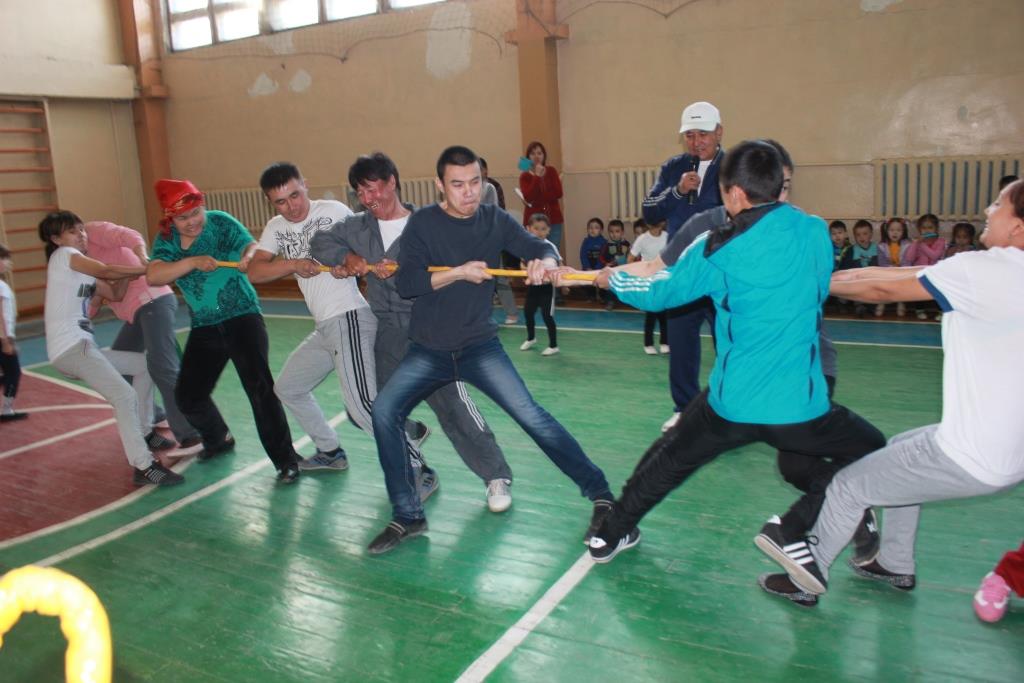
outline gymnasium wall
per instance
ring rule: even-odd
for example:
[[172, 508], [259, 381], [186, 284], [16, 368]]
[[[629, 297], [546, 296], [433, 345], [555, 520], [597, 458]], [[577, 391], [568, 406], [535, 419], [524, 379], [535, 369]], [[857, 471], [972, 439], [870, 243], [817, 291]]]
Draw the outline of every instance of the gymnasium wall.
[[[556, 12], [571, 36], [557, 44], [569, 255], [573, 255], [588, 215], [609, 216], [609, 168], [654, 165], [682, 149], [677, 120], [684, 104], [702, 98], [716, 103], [723, 113], [726, 145], [748, 137], [773, 136], [788, 146], [798, 165], [794, 200], [830, 218], [869, 215], [873, 204], [873, 158], [1005, 153], [1024, 150], [1024, 54], [1018, 27], [1024, 25], [1024, 4], [1016, 0], [703, 0], [559, 0]], [[489, 158], [492, 174], [514, 186], [516, 160], [521, 153], [516, 48], [501, 37], [515, 26], [514, 0], [459, 1], [314, 27], [169, 55], [164, 74], [171, 93], [168, 114], [172, 169], [208, 188], [252, 187], [263, 164], [280, 157], [298, 161], [314, 185], [341, 183], [346, 167], [357, 154], [380, 148], [392, 153], [405, 177], [431, 176], [436, 155], [445, 144], [464, 142]]]

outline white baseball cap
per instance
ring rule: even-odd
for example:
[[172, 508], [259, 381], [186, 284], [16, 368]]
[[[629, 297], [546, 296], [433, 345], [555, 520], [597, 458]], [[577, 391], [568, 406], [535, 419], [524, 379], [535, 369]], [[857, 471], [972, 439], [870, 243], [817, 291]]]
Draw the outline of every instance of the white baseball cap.
[[721, 124], [721, 119], [719, 111], [715, 106], [708, 102], [702, 101], [698, 101], [687, 106], [682, 112], [680, 133], [684, 133], [690, 130], [713, 131]]

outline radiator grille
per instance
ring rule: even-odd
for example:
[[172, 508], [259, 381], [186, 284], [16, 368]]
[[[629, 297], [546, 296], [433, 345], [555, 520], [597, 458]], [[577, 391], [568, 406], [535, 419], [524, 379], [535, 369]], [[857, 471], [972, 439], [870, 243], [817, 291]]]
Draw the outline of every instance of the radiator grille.
[[647, 192], [653, 185], [657, 178], [660, 168], [656, 166], [638, 167], [615, 169], [610, 170], [611, 212], [611, 217], [629, 221], [637, 220], [642, 214], [642, 203]]
[[877, 160], [874, 164], [875, 188], [875, 218], [897, 215], [911, 217], [931, 212], [944, 219], [960, 219], [975, 220], [983, 218], [985, 209], [997, 195], [999, 178], [1009, 174], [1020, 175], [1024, 160], [1024, 155], [1005, 155], [1001, 156], [986, 156]]

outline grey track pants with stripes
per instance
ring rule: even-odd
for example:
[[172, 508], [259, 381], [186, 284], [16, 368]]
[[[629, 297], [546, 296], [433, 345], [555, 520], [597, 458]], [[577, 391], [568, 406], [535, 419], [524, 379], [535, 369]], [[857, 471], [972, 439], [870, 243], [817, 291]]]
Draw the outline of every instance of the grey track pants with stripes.
[[[337, 374], [340, 381], [345, 408], [355, 425], [372, 436], [373, 432], [371, 415], [372, 405], [377, 393], [377, 375], [374, 352], [374, 341], [377, 335], [377, 320], [368, 308], [362, 307], [318, 323], [315, 330], [290, 354], [275, 382], [275, 393], [300, 424], [319, 451], [329, 452], [339, 447], [339, 440], [336, 432], [329, 424], [311, 391], [333, 372]], [[410, 443], [410, 454], [415, 466], [419, 466], [420, 455]]]
[[[491, 430], [467, 392], [466, 386], [460, 381], [443, 387], [428, 397], [426, 402], [436, 415], [441, 427], [468, 468], [485, 482], [495, 479], [512, 479], [512, 472]], [[383, 387], [405, 356], [409, 347], [408, 328], [387, 319], [383, 319], [378, 322], [375, 347], [376, 368], [378, 385]]]

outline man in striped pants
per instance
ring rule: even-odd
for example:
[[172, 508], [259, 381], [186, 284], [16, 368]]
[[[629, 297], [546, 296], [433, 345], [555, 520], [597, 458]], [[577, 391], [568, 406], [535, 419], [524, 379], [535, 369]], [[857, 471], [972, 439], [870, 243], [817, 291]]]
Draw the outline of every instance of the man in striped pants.
[[[372, 435], [371, 408], [377, 392], [374, 344], [377, 331], [377, 321], [353, 280], [339, 280], [320, 270], [320, 265], [310, 257], [310, 240], [319, 231], [325, 230], [353, 213], [345, 204], [331, 200], [310, 200], [305, 181], [297, 167], [288, 162], [278, 162], [265, 169], [260, 180], [261, 187], [278, 215], [267, 222], [247, 273], [253, 283], [269, 282], [294, 274], [315, 323], [315, 329], [290, 355], [275, 382], [274, 392], [295, 417], [316, 446], [316, 454], [299, 462], [301, 470], [345, 470], [349, 463], [334, 430], [328, 423], [312, 392], [333, 371], [339, 376], [346, 410], [355, 425]], [[425, 465], [418, 449], [428, 432], [426, 425], [415, 423], [409, 427], [408, 450], [419, 478], [421, 499], [426, 499], [438, 486], [437, 474]]]

